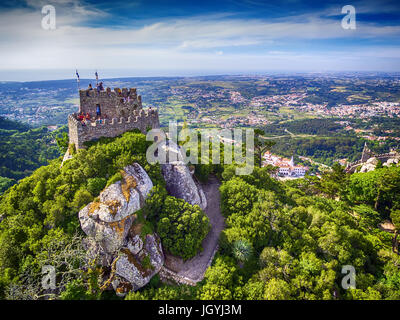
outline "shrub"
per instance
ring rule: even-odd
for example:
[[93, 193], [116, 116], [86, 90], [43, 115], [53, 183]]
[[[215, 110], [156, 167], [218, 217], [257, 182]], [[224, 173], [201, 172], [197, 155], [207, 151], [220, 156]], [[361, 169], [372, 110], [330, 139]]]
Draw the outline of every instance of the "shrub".
[[108, 179], [106, 186], [107, 187], [123, 179], [121, 172], [118, 172], [116, 173]]
[[201, 248], [202, 242], [210, 229], [209, 219], [197, 205], [193, 206], [183, 200], [167, 195], [160, 219], [157, 225], [157, 232], [161, 238], [164, 247], [171, 253], [179, 256], [186, 260], [191, 258], [196, 255]]
[[88, 178], [87, 187], [88, 191], [94, 196], [96, 196], [105, 188], [107, 181], [105, 178], [90, 178], [89, 180]]
[[243, 263], [247, 261], [249, 261], [248, 260], [252, 254], [252, 247], [250, 243], [248, 241], [244, 240], [238, 240], [233, 243], [233, 246], [232, 251], [234, 256], [239, 262]]

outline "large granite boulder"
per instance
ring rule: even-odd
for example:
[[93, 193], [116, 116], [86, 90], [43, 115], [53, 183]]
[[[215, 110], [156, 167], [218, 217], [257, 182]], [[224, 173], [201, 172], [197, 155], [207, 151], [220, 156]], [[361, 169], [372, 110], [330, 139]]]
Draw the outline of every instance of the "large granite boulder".
[[378, 163], [378, 159], [376, 157], [372, 157], [370, 158], [364, 163], [369, 164], [377, 165]]
[[362, 165], [359, 171], [360, 173], [364, 173], [375, 170], [376, 166], [375, 164], [371, 163], [367, 163]]
[[376, 168], [376, 166], [378, 163], [378, 161], [376, 157], [372, 157], [369, 159], [364, 163], [362, 165], [359, 170], [359, 172], [363, 173], [367, 172], [372, 171]]
[[163, 176], [166, 182], [166, 188], [169, 194], [173, 196], [184, 200], [193, 205], [198, 205], [204, 210], [207, 206], [207, 201], [203, 190], [201, 186], [193, 176], [188, 167], [184, 162], [181, 148], [176, 144], [169, 140], [162, 146], [167, 154], [173, 154], [173, 159], [167, 158], [167, 164], [162, 164], [161, 169]]
[[387, 166], [389, 167], [393, 165], [397, 165], [399, 163], [399, 159], [397, 158], [391, 158], [387, 160], [383, 165], [383, 166]]
[[154, 235], [149, 234], [145, 236], [143, 248], [135, 253], [131, 251], [132, 246], [128, 246], [121, 249], [115, 265], [115, 271], [116, 275], [128, 281], [131, 285], [133, 290], [137, 290], [147, 284], [154, 275], [158, 273], [164, 263], [164, 256], [163, 254], [160, 240]]
[[110, 267], [110, 275], [104, 286], [109, 288], [110, 284], [119, 296], [123, 296], [130, 290], [136, 290], [147, 284], [154, 275], [158, 273], [164, 262], [164, 257], [160, 240], [156, 234], [142, 234], [142, 224], [134, 213], [143, 208], [145, 201], [153, 186], [151, 179], [139, 164], [135, 163], [124, 168], [122, 175], [123, 179], [109, 186], [100, 193], [98, 201], [90, 203], [79, 212], [79, 217], [82, 229], [89, 237], [84, 241], [89, 258], [97, 258], [98, 263], [106, 267]]
[[152, 181], [144, 170], [139, 164], [135, 164], [125, 167], [122, 173], [123, 179], [111, 185], [101, 192], [98, 200], [89, 204], [79, 212], [79, 218], [83, 231], [90, 237], [94, 238], [103, 248], [107, 253], [112, 253], [116, 251], [125, 244], [125, 239], [133, 222], [136, 217], [134, 213], [142, 208], [145, 200], [153, 186]]

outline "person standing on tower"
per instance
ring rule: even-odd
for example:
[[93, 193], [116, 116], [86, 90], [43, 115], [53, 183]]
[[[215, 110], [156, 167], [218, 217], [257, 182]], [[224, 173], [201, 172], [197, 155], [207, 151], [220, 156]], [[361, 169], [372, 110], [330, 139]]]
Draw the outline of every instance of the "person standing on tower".
[[89, 83], [88, 88], [86, 91], [86, 96], [89, 96], [89, 91], [93, 90], [93, 88], [91, 84], [90, 85]]

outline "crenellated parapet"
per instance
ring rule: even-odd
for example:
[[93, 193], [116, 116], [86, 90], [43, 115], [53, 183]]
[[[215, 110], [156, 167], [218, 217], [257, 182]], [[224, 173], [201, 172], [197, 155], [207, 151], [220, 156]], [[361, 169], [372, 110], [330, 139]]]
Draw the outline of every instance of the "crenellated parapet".
[[137, 89], [135, 88], [125, 88], [119, 89], [121, 88], [116, 88], [112, 89], [108, 87], [106, 89], [99, 91], [96, 89], [83, 89], [79, 90], [80, 97], [101, 98], [115, 98], [117, 99], [122, 97], [136, 99], [141, 96], [137, 96]]
[[[133, 129], [138, 129], [144, 133], [150, 128], [159, 128], [159, 117], [157, 109], [143, 109], [142, 106], [141, 98], [137, 93], [135, 88], [128, 89], [124, 88], [123, 89], [115, 88], [114, 90], [108, 89], [100, 91], [94, 90], [80, 90], [80, 113], [70, 114], [68, 118], [69, 134], [69, 143], [75, 145], [76, 149], [84, 148], [84, 142], [98, 139], [101, 137], [115, 137]], [[82, 114], [86, 116], [82, 120]]]
[[105, 90], [99, 91], [95, 89], [90, 90], [88, 89], [79, 91], [80, 99], [80, 107], [79, 112], [88, 113], [92, 116], [96, 115], [100, 112], [101, 115], [111, 118], [112, 116], [125, 117], [129, 115], [134, 110], [142, 109], [142, 100], [140, 95], [137, 95], [137, 92], [135, 88], [126, 89], [128, 88], [116, 88], [113, 90], [106, 88]]

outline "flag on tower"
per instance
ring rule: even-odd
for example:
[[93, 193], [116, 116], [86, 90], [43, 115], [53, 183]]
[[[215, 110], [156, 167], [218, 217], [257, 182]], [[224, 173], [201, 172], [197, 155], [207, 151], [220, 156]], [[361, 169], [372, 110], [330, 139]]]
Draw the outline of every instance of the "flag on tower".
[[76, 71], [77, 81], [78, 87], [78, 91], [80, 88], [80, 78], [77, 70]]

